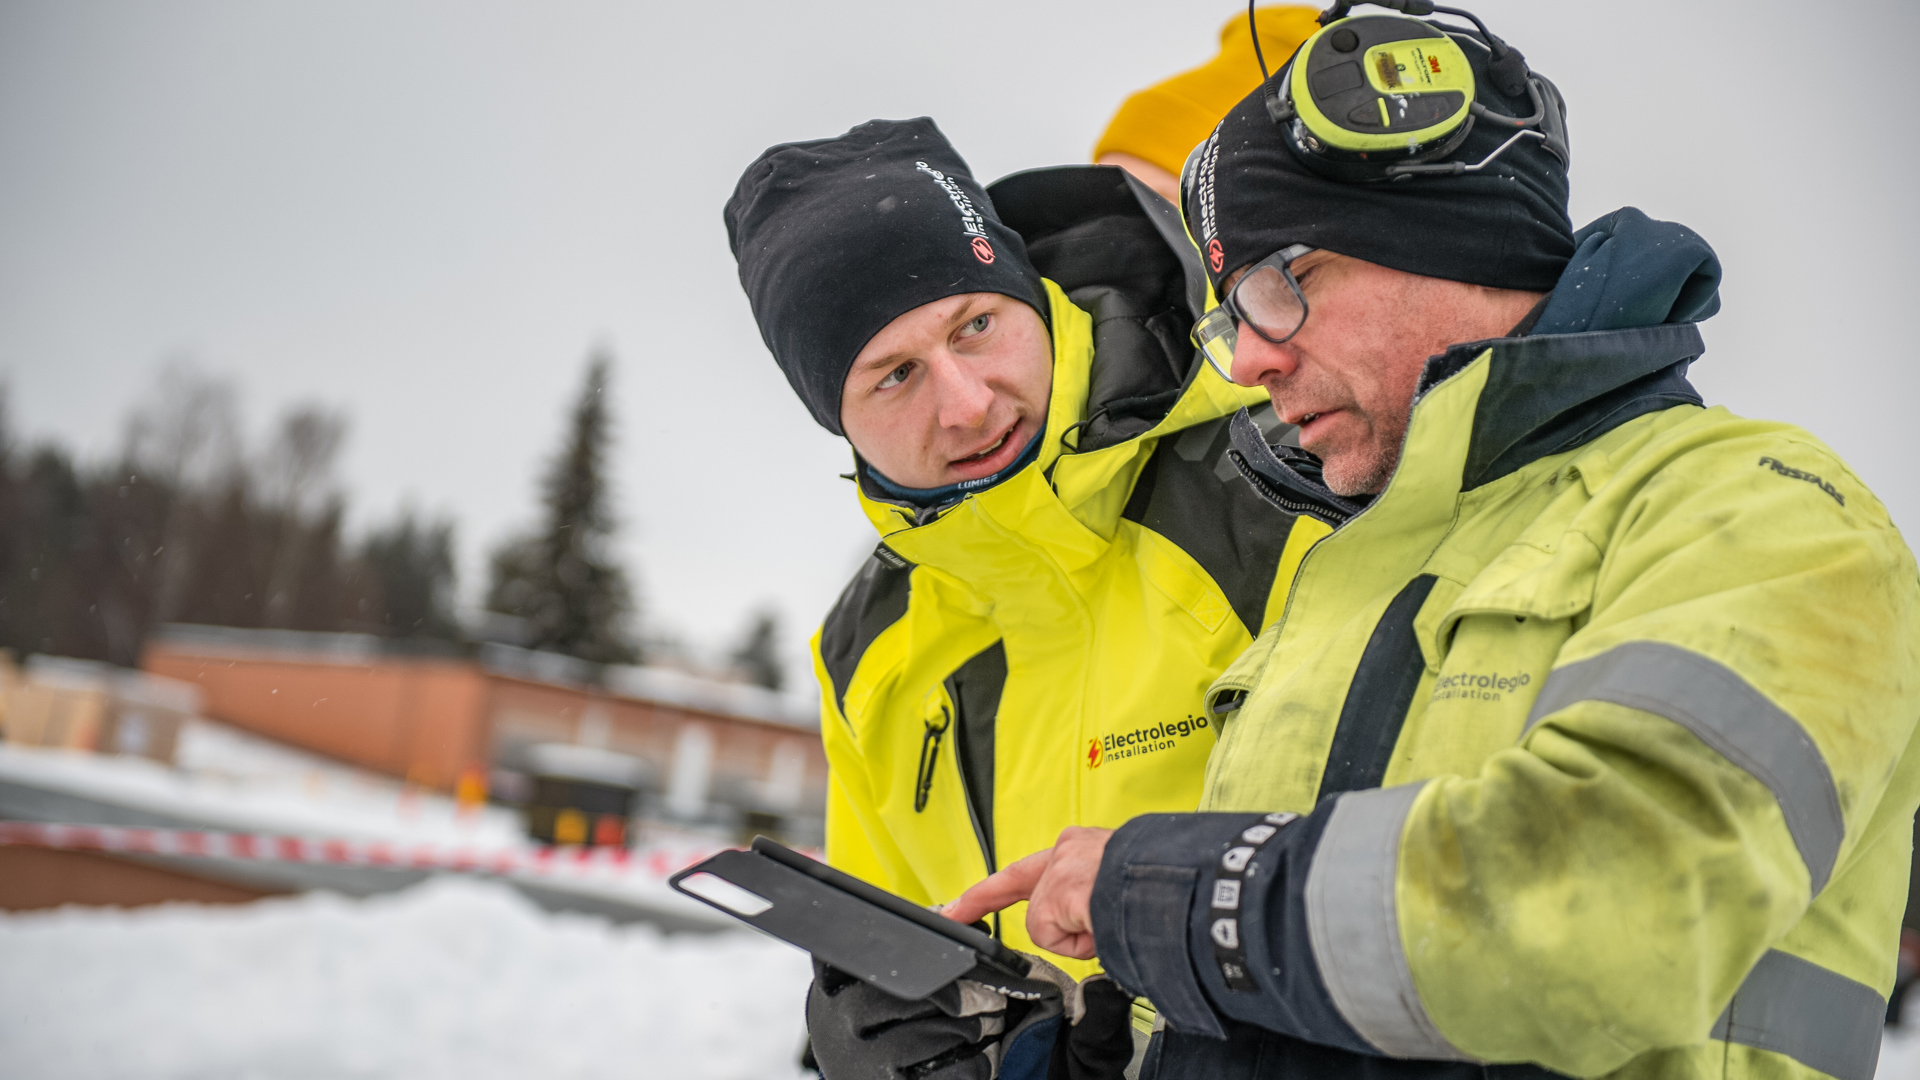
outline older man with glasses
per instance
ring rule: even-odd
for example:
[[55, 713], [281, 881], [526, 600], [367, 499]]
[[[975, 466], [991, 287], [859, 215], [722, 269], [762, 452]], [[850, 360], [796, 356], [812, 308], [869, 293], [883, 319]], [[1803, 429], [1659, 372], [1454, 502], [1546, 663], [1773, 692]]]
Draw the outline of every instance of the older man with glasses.
[[[1685, 375], [1705, 349], [1697, 324], [1718, 310], [1719, 261], [1692, 231], [1624, 208], [1574, 233], [1567, 219], [1566, 145], [1486, 121], [1401, 179], [1379, 161], [1328, 164], [1288, 103], [1257, 91], [1232, 112], [1189, 164], [1184, 206], [1221, 302], [1195, 333], [1206, 354], [1238, 383], [1264, 386], [1301, 445], [1273, 447], [1243, 416], [1234, 426], [1234, 463], [1271, 503], [1335, 524], [1291, 581], [1289, 609], [1205, 695], [1221, 733], [1197, 813], [1142, 815], [1113, 832], [1083, 827], [978, 885], [946, 911], [962, 921], [1025, 897], [1032, 940], [1064, 955], [1098, 955], [1114, 981], [1153, 1000], [1163, 1022], [1142, 1079], [1273, 1080], [1296, 1077], [1872, 1077], [1896, 959], [1920, 769], [1910, 745], [1920, 710], [1920, 571], [1881, 504], [1831, 449], [1803, 430], [1706, 406]], [[1474, 64], [1479, 107], [1500, 122], [1555, 101], [1496, 38], [1447, 29]], [[1336, 18], [1293, 62], [1321, 47], [1357, 54], [1381, 23]]]

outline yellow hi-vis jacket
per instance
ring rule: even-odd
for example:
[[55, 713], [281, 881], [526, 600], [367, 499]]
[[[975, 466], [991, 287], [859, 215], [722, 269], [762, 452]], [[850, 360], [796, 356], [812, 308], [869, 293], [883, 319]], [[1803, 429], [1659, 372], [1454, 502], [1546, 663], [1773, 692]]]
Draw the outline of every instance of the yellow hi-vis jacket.
[[[1642, 1078], [1873, 1076], [1904, 902], [1920, 767], [1909, 745], [1920, 711], [1920, 582], [1913, 557], [1882, 506], [1834, 452], [1801, 429], [1702, 407], [1679, 373], [1703, 347], [1692, 323], [1467, 344], [1429, 362], [1397, 472], [1371, 505], [1328, 511], [1342, 525], [1305, 556], [1284, 614], [1208, 692], [1221, 728], [1199, 813], [1130, 823], [1109, 844], [1092, 911], [1102, 963], [1118, 982], [1151, 997], [1170, 1027], [1160, 1077], [1388, 1076], [1482, 1076], [1478, 1063], [1511, 1063], [1512, 1075]], [[1291, 484], [1282, 459], [1242, 424], [1236, 443], [1256, 480], [1283, 501]]]
[[[1193, 808], [1215, 733], [1201, 711], [1202, 692], [1279, 612], [1297, 559], [1325, 527], [1269, 505], [1246, 486], [1226, 460], [1231, 415], [1265, 395], [1230, 385], [1199, 364], [1185, 336], [1199, 272], [1174, 210], [1117, 169], [1087, 166], [1020, 174], [989, 189], [1002, 218], [1022, 233], [1047, 284], [1055, 362], [1048, 416], [1037, 459], [1009, 479], [931, 514], [890, 499], [857, 468], [861, 506], [884, 541], [846, 590], [813, 641], [831, 778], [826, 826], [828, 862], [920, 903], [945, 902], [1005, 863], [1051, 845], [1067, 825], [1114, 826], [1141, 812]], [[1011, 946], [1033, 952], [1021, 906], [1004, 913], [996, 928]], [[1081, 975], [1093, 965], [1054, 956], [1055, 962]]]

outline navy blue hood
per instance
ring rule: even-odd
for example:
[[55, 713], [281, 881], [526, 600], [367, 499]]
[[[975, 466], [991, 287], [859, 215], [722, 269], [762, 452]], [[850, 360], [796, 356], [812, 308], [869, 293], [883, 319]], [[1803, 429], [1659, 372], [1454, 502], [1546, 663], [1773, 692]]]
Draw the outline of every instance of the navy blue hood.
[[1653, 220], [1637, 209], [1626, 206], [1584, 227], [1575, 234], [1576, 250], [1551, 293], [1547, 306], [1529, 333], [1534, 336], [1629, 329], [1671, 323], [1702, 321], [1719, 311], [1718, 286], [1722, 272], [1716, 255], [1703, 238], [1681, 224]]

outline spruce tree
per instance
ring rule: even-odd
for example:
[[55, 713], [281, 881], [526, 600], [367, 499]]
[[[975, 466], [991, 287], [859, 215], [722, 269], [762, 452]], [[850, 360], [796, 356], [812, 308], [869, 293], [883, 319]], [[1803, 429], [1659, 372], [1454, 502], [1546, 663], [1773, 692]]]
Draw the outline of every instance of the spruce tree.
[[782, 689], [784, 672], [778, 654], [778, 616], [773, 610], [761, 610], [754, 615], [747, 631], [730, 657], [735, 671], [749, 683], [777, 691]]
[[611, 542], [615, 526], [605, 475], [605, 462], [611, 431], [605, 394], [611, 359], [602, 352], [590, 357], [585, 384], [571, 415], [567, 441], [549, 469], [542, 492], [546, 519], [539, 533], [509, 541], [494, 553], [488, 608], [525, 620], [528, 647], [564, 653], [595, 663], [632, 663], [640, 658], [630, 630], [634, 606], [627, 575], [612, 557]]

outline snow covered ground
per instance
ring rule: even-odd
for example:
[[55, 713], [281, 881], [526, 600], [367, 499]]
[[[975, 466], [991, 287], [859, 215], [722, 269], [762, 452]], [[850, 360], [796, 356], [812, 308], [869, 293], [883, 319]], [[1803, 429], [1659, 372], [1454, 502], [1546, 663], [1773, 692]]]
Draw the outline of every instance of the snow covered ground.
[[[75, 824], [135, 824], [433, 846], [477, 855], [536, 855], [540, 847], [527, 838], [518, 812], [496, 805], [460, 809], [452, 799], [206, 720], [194, 720], [183, 730], [175, 767], [136, 757], [0, 744], [0, 816]], [[515, 873], [514, 879], [538, 890], [553, 904], [605, 911], [610, 906], [682, 926], [720, 926], [729, 922], [709, 908], [670, 890], [663, 877], [728, 845], [729, 838], [648, 823], [630, 863], [565, 859], [538, 873]], [[267, 878], [252, 882], [273, 889], [331, 888], [356, 894], [391, 887], [355, 870], [342, 875], [314, 865], [286, 872], [258, 863]], [[61, 798], [55, 811], [40, 805], [46, 792]], [[398, 874], [392, 884], [403, 885], [415, 875]], [[190, 872], [214, 872], [206, 867], [184, 866]]]
[[[1903, 1030], [1889, 1029], [1883, 1040], [1882, 1051], [1878, 1064], [1876, 1080], [1920, 1080], [1920, 1025], [1920, 1019], [1909, 1022]], [[1911, 1005], [1905, 1015], [1912, 1017]]]
[[[687, 1080], [795, 1080], [808, 963], [799, 952], [747, 933], [665, 937], [644, 926], [620, 928], [584, 916], [545, 914], [504, 884], [444, 876], [402, 893], [361, 900], [318, 894], [235, 907], [175, 905], [129, 912], [82, 908], [0, 917], [0, 1075], [16, 1080], [567, 1080], [606, 1077]], [[1920, 1080], [1920, 1028], [1889, 1034], [1879, 1063], [1879, 1080]]]
[[210, 828], [366, 839], [470, 844], [492, 847], [528, 846], [517, 814], [500, 806], [484, 806], [462, 813], [450, 797], [409, 788], [400, 781], [314, 755], [210, 720], [192, 720], [182, 729], [175, 767], [136, 757], [0, 744], [0, 779], [11, 779], [156, 814], [199, 822]]
[[320, 1080], [653, 1077], [704, 1080], [793, 1080], [802, 1036], [801, 1006], [810, 972], [804, 954], [748, 933], [664, 936], [644, 926], [618, 928], [585, 916], [546, 914], [503, 884], [444, 876], [402, 893], [357, 901], [318, 893], [236, 907], [176, 905], [133, 911], [67, 908], [52, 912], [0, 916], [0, 1076], [23, 1080]]

